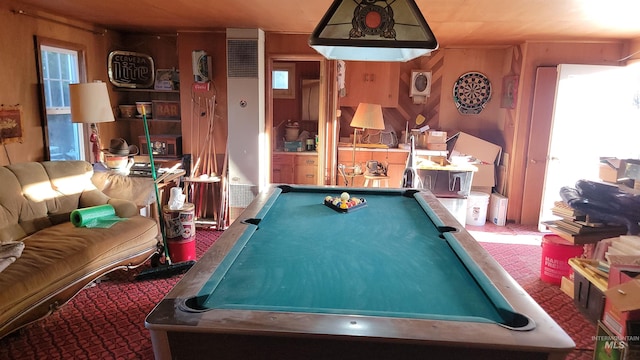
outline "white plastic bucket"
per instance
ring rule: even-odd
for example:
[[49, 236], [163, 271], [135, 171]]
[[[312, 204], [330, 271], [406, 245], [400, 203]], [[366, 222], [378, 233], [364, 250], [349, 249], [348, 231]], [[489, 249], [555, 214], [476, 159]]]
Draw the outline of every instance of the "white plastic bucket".
[[468, 225], [480, 226], [485, 225], [486, 221], [488, 204], [490, 195], [485, 193], [471, 191], [467, 198], [467, 210], [466, 221]]

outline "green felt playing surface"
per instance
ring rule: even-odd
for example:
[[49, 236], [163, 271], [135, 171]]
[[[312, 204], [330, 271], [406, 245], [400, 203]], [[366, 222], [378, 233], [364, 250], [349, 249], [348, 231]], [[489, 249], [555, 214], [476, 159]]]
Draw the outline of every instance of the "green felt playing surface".
[[326, 195], [339, 196], [340, 192], [330, 194], [326, 188], [320, 192], [308, 191], [276, 192], [258, 214], [259, 225], [251, 225], [199, 293], [203, 308], [241, 309], [365, 315], [492, 322], [505, 322], [498, 308], [509, 308], [492, 294], [490, 281], [473, 275], [474, 268], [465, 263], [465, 256], [457, 253], [451, 239], [441, 237], [437, 227], [418, 201], [412, 197], [400, 196], [400, 191], [382, 191], [351, 194], [366, 198], [368, 206], [353, 212], [340, 213], [322, 204]]

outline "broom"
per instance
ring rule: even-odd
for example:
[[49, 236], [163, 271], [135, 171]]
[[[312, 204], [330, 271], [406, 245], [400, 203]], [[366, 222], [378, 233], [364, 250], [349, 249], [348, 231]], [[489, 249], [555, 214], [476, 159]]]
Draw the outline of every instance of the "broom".
[[162, 206], [157, 181], [157, 174], [153, 157], [153, 152], [150, 137], [146, 113], [146, 110], [142, 106], [142, 115], [146, 141], [154, 187], [155, 191], [158, 214], [160, 218], [159, 222], [160, 230], [162, 236], [165, 261], [163, 264], [152, 260], [152, 268], [144, 270], [136, 276], [136, 280], [140, 280], [158, 278], [165, 278], [177, 275], [182, 274], [192, 267], [196, 263], [193, 260], [174, 264], [172, 264], [169, 253], [164, 222], [162, 218]]

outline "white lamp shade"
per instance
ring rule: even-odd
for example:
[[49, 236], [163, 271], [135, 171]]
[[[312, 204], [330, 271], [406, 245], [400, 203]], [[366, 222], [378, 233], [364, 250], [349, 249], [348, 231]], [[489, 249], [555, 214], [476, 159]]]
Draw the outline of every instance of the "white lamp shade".
[[360, 103], [349, 126], [356, 128], [371, 129], [384, 130], [385, 127], [381, 105], [377, 104]]
[[70, 84], [69, 89], [71, 113], [72, 122], [77, 123], [89, 123], [110, 122], [115, 121], [107, 89], [106, 83], [102, 82], [94, 82], [90, 83]]

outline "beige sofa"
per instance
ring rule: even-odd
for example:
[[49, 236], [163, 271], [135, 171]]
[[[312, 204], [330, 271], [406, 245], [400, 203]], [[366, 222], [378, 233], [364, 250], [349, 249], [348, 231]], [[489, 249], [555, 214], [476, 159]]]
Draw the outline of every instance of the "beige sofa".
[[[10, 263], [0, 273], [0, 338], [30, 323], [47, 316], [64, 304], [93, 280], [112, 270], [133, 268], [142, 264], [158, 251], [160, 239], [157, 223], [154, 219], [141, 216], [135, 204], [128, 200], [110, 198], [98, 190], [91, 181], [93, 172], [91, 164], [83, 161], [63, 161], [59, 162], [29, 162], [0, 167], [0, 245], [5, 248], [18, 244], [25, 244], [20, 256], [9, 257]], [[76, 227], [70, 221], [70, 214], [74, 209], [109, 204], [115, 208], [117, 216], [128, 219], [118, 222], [110, 228], [96, 228]]]

